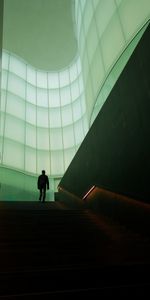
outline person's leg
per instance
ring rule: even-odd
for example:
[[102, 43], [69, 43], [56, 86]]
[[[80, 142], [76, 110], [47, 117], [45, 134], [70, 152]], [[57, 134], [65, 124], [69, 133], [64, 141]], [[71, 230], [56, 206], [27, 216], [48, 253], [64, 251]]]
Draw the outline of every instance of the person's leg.
[[42, 189], [38, 190], [40, 191], [39, 201], [41, 201], [42, 195]]
[[46, 192], [46, 188], [43, 188], [43, 197], [41, 198], [43, 198], [42, 202], [45, 202]]

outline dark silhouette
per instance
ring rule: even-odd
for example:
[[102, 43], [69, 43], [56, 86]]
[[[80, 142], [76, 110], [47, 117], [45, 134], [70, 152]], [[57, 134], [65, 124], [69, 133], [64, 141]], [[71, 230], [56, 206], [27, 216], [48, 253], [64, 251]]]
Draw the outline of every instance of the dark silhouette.
[[38, 180], [37, 185], [40, 192], [39, 200], [41, 201], [42, 199], [42, 202], [45, 202], [46, 192], [46, 186], [48, 190], [49, 188], [49, 180], [47, 175], [45, 175], [45, 170], [42, 170], [42, 174], [38, 177]]

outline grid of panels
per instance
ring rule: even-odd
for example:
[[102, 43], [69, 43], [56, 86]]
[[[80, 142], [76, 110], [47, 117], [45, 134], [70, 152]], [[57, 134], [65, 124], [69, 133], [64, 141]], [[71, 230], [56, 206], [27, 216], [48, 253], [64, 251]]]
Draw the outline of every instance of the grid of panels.
[[[46, 72], [41, 70], [37, 70], [13, 54], [3, 51], [2, 62], [2, 81], [0, 131], [0, 159], [2, 164], [11, 167], [36, 174], [40, 172], [44, 167], [51, 176], [61, 176], [65, 171], [68, 165], [83, 139], [88, 130], [87, 117], [89, 121], [96, 99], [97, 100], [92, 118], [92, 122], [100, 108], [101, 108], [119, 75], [124, 65], [124, 60], [114, 69], [113, 67], [120, 56], [127, 47], [138, 31], [149, 20], [150, 14], [150, 0], [136, 1], [132, 0], [75, 0], [75, 8], [76, 32], [78, 41], [79, 57], [69, 66], [66, 69], [59, 72]], [[132, 53], [129, 51], [128, 56]]]
[[2, 83], [1, 116], [1, 150], [1, 164], [35, 174], [39, 174], [45, 168], [47, 173], [52, 176], [60, 176], [64, 173], [69, 164], [87, 132], [86, 109], [81, 68], [81, 64], [79, 58], [67, 68], [59, 72], [45, 72], [34, 68], [18, 57], [4, 50], [3, 49], [2, 62]]
[[[111, 72], [113, 67], [120, 56], [128, 46], [137, 33], [150, 18], [150, 0], [80, 0], [75, 0], [75, 12], [76, 32], [78, 43], [79, 52], [81, 59], [83, 74], [83, 78], [85, 89], [85, 95], [88, 120], [90, 120], [94, 105], [103, 85], [102, 93], [98, 101], [101, 99], [101, 103], [95, 107], [94, 115], [92, 117], [93, 120], [104, 103], [108, 95], [108, 91], [112, 90], [108, 86], [108, 81], [104, 88], [104, 83], [107, 77]], [[115, 82], [118, 78], [115, 73], [114, 78], [113, 77], [114, 72], [111, 73], [111, 81]], [[120, 61], [123, 70], [124, 65], [124, 61]], [[120, 74], [120, 65], [118, 75]]]

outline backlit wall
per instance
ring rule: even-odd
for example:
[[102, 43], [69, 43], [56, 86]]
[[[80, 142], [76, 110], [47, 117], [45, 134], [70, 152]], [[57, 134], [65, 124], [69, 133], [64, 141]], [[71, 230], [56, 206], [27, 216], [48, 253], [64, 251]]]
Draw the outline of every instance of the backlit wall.
[[[139, 31], [150, 18], [150, 0], [75, 0], [75, 9], [76, 31], [80, 56], [82, 64], [84, 87], [85, 85], [85, 97], [89, 122], [94, 120], [97, 114], [106, 100], [116, 81], [127, 62], [131, 54], [137, 43], [136, 40], [130, 49], [128, 47], [131, 42]], [[122, 60], [119, 61], [119, 66], [118, 64], [114, 71], [114, 67], [122, 54], [127, 48], [128, 48]]]
[[2, 88], [1, 111], [1, 165], [24, 171], [30, 173], [37, 174], [41, 173], [41, 169], [45, 169], [48, 174], [54, 177], [62, 175], [65, 171], [84, 137], [87, 131], [86, 110], [80, 60], [78, 59], [70, 66], [65, 70], [58, 72], [48, 72], [37, 70], [13, 54], [3, 50], [2, 67]]
[[[34, 69], [34, 66], [30, 65], [20, 57], [3, 49], [2, 60], [2, 73], [0, 115], [0, 174], [2, 186], [7, 182], [7, 178], [10, 178], [9, 185], [11, 186], [13, 171], [16, 179], [13, 183], [14, 189], [19, 187], [19, 182], [17, 175], [23, 174], [21, 187], [28, 189], [28, 184], [24, 184], [25, 176], [30, 176], [34, 177], [34, 181], [33, 189], [35, 189], [36, 176], [44, 169], [54, 182], [54, 190], [57, 190], [57, 184], [67, 169], [71, 161], [82, 142], [87, 132], [106, 100], [114, 85], [139, 41], [147, 25], [150, 15], [150, 0], [74, 0], [73, 12], [74, 18], [74, 28], [78, 46], [78, 50], [73, 62], [63, 70], [57, 72]], [[3, 198], [6, 190], [5, 187], [3, 187]]]

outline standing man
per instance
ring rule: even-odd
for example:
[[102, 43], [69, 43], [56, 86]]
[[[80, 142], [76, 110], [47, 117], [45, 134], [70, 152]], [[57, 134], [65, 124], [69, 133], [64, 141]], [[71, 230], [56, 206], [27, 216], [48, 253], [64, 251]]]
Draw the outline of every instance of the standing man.
[[45, 175], [45, 170], [42, 170], [42, 174], [38, 177], [38, 180], [37, 185], [40, 192], [39, 201], [45, 202], [46, 192], [46, 186], [48, 191], [49, 187], [49, 180], [47, 175]]

